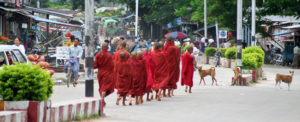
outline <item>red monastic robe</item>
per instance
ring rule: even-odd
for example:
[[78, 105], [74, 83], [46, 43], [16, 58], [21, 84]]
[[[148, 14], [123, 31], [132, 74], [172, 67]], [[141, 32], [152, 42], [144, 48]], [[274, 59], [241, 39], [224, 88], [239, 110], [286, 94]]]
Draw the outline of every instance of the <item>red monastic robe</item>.
[[158, 91], [160, 89], [166, 89], [168, 88], [169, 78], [169, 72], [168, 63], [166, 58], [164, 54], [159, 50], [157, 50], [155, 49], [151, 56], [153, 61], [155, 65], [153, 76], [154, 81], [153, 86], [152, 85], [153, 90]]
[[121, 60], [120, 57], [120, 53], [123, 52], [127, 55], [126, 56], [125, 60], [127, 61], [129, 59], [130, 55], [126, 50], [122, 49], [120, 51], [119, 49], [116, 53], [115, 51], [113, 58], [115, 62], [119, 62]]
[[193, 78], [194, 70], [193, 65], [194, 57], [189, 53], [187, 52], [183, 54], [182, 57], [182, 67], [181, 80], [181, 84], [182, 86], [185, 85], [192, 87], [193, 85]]
[[144, 95], [147, 91], [146, 92], [147, 78], [148, 77], [147, 74], [146, 66], [145, 62], [142, 57], [138, 57], [137, 59], [139, 63], [137, 64], [139, 64], [137, 70], [140, 74], [141, 75], [140, 78], [140, 83], [139, 92], [140, 90], [139, 96], [140, 96]]
[[129, 94], [133, 95], [134, 96], [140, 96], [138, 95], [139, 91], [138, 90], [140, 86], [140, 77], [141, 77], [138, 71], [137, 71], [139, 63], [137, 59], [135, 58], [130, 58], [128, 61], [130, 65], [132, 70], [131, 69], [132, 79], [131, 88], [129, 92]]
[[131, 65], [125, 60], [127, 59], [122, 59], [124, 60], [120, 60], [120, 62], [116, 63], [116, 89], [118, 90], [117, 94], [120, 94], [122, 96], [127, 95], [129, 91], [130, 90], [132, 85], [131, 86], [132, 80], [132, 74]]
[[151, 53], [144, 53], [144, 57], [143, 58], [146, 64], [147, 78], [146, 88], [146, 92], [151, 92], [152, 90], [152, 86], [154, 81], [153, 80], [153, 76], [155, 65], [151, 57]]
[[169, 83], [169, 87], [174, 89], [178, 88], [177, 87], [176, 83], [179, 81], [180, 69], [180, 50], [179, 48], [175, 46], [173, 41], [167, 41], [166, 45], [164, 47], [164, 51], [167, 55], [166, 56], [169, 66], [168, 64], [169, 70], [169, 76], [170, 78]]
[[108, 50], [103, 50], [103, 51], [97, 54], [95, 58], [94, 66], [95, 70], [97, 67], [98, 71], [97, 77], [98, 79], [99, 89], [99, 93], [106, 92], [106, 96], [114, 92], [115, 82], [113, 75], [110, 74], [113, 74], [114, 65], [112, 56], [111, 54], [106, 51]]

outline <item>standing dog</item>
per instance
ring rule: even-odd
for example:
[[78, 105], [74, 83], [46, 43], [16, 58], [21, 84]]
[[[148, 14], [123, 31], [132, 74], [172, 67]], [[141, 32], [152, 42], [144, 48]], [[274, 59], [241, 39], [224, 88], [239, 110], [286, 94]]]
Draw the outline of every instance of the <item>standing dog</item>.
[[232, 86], [235, 85], [239, 85], [241, 76], [240, 71], [240, 67], [238, 67], [234, 69], [233, 68], [234, 76], [232, 79]]
[[283, 82], [284, 82], [288, 84], [288, 90], [290, 90], [290, 85], [292, 82], [294, 71], [290, 71], [290, 75], [288, 75], [276, 74], [276, 78], [275, 82], [276, 80], [275, 88], [279, 82], [279, 88], [281, 89], [280, 85], [282, 81]]
[[206, 84], [204, 78], [205, 77], [209, 75], [212, 77], [212, 86], [215, 80], [216, 84], [217, 86], [217, 79], [216, 81], [215, 76], [216, 72], [215, 74], [215, 68], [213, 67], [209, 68], [211, 69], [206, 70], [202, 70], [202, 66], [199, 66], [198, 69], [201, 79], [199, 85], [201, 85], [201, 81], [203, 80], [205, 86]]

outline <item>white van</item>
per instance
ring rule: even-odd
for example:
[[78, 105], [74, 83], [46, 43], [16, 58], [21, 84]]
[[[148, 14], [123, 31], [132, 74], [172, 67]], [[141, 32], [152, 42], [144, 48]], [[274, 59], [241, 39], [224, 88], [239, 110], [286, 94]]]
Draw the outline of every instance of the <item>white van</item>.
[[0, 69], [2, 69], [2, 67], [4, 64], [7, 65], [12, 65], [13, 62], [24, 63], [29, 63], [29, 60], [28, 60], [26, 55], [21, 52], [18, 48], [12, 45], [0, 45]]

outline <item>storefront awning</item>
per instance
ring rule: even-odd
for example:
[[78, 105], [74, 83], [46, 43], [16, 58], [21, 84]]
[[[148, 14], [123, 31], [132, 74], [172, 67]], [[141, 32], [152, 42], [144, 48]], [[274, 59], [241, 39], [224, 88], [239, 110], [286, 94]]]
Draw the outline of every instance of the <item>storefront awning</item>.
[[293, 25], [294, 26], [281, 27], [284, 29], [300, 29], [300, 25]]
[[28, 12], [24, 10], [20, 11], [22, 12], [17, 12], [23, 15], [31, 18], [37, 21], [42, 22], [50, 23], [63, 26], [70, 27], [78, 28], [82, 26], [70, 24], [56, 21], [51, 20], [47, 19], [32, 15]]
[[21, 11], [18, 9], [8, 8], [0, 6], [0, 9], [2, 9], [6, 11], [13, 12]]
[[[194, 31], [194, 33], [201, 31], [204, 31], [204, 27], [202, 28], [201, 28], [197, 30]], [[215, 25], [211, 25], [207, 27], [208, 29], [211, 28], [215, 27]]]
[[295, 31], [285, 31], [287, 32], [283, 32], [272, 34], [272, 36], [277, 36], [290, 34], [294, 32], [297, 32]]
[[71, 19], [69, 18], [73, 18], [73, 16], [72, 15], [60, 13], [45, 9], [41, 8], [37, 8], [26, 6], [24, 6], [23, 9], [27, 11], [31, 11], [39, 13], [47, 14], [60, 17]]

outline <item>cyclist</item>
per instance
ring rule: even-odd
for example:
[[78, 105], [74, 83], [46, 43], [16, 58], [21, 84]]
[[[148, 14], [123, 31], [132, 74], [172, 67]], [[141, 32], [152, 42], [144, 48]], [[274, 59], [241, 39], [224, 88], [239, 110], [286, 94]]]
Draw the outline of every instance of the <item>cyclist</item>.
[[68, 50], [69, 57], [69, 61], [68, 59], [67, 62], [65, 66], [65, 72], [70, 73], [71, 73], [71, 72], [67, 72], [67, 70], [69, 67], [70, 66], [72, 67], [72, 73], [74, 76], [75, 81], [73, 82], [74, 86], [78, 83], [77, 80], [78, 82], [78, 77], [79, 77], [78, 73], [80, 68], [80, 65], [79, 60], [83, 53], [83, 51], [82, 47], [78, 45], [79, 41], [79, 40], [80, 39], [76, 38], [73, 43], [75, 44], [71, 46], [70, 46]]

